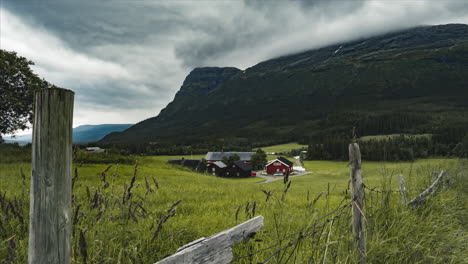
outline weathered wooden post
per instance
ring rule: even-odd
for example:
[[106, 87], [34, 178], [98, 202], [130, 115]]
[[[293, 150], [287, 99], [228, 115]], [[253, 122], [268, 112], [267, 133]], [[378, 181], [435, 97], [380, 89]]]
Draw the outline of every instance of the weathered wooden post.
[[30, 218], [28, 263], [70, 264], [71, 260], [70, 250], [71, 246], [71, 190], [72, 168], [72, 128], [74, 92], [59, 88], [41, 89], [34, 95], [34, 115], [32, 149], [32, 170], [30, 202]]
[[362, 178], [361, 161], [361, 155], [358, 143], [351, 143], [349, 146], [349, 150], [350, 172], [352, 191], [353, 224], [353, 228], [355, 247], [358, 251], [359, 255], [359, 264], [366, 264], [366, 246], [365, 227], [364, 204], [364, 187]]
[[402, 202], [406, 205], [408, 203], [406, 189], [405, 182], [404, 178], [402, 174], [400, 174], [399, 177], [399, 188], [400, 196], [402, 200]]

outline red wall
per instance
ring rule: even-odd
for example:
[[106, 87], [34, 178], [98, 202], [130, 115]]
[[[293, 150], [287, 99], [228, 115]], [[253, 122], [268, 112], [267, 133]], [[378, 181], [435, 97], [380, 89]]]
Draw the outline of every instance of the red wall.
[[268, 174], [272, 174], [278, 171], [278, 170], [284, 174], [288, 173], [287, 172], [291, 173], [293, 170], [293, 168], [287, 166], [282, 163], [280, 163], [280, 166], [274, 165], [277, 162], [273, 162], [273, 163], [268, 166], [267, 166], [266, 170]]

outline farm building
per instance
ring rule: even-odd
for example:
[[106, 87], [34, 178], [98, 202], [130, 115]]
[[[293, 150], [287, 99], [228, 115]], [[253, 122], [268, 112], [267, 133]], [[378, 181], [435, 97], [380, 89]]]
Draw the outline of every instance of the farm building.
[[220, 176], [225, 177], [250, 177], [252, 172], [252, 169], [250, 165], [245, 163], [242, 161], [234, 161], [223, 169], [220, 175]]
[[101, 149], [100, 147], [87, 147], [86, 146], [85, 151], [95, 153], [101, 153], [105, 152], [105, 149]]
[[288, 173], [292, 173], [293, 171], [293, 167], [294, 163], [283, 157], [278, 157], [278, 158], [267, 163], [266, 168], [267, 173], [269, 174], [273, 174], [278, 172], [283, 174], [284, 175]]
[[207, 172], [210, 174], [220, 176], [223, 170], [223, 169], [227, 167], [223, 162], [219, 161], [215, 162], [214, 162], [207, 165]]
[[251, 156], [257, 152], [208, 152], [205, 157], [205, 160], [209, 163], [220, 161], [222, 161], [224, 157], [228, 157], [233, 155], [237, 155], [240, 157], [240, 161], [241, 161], [245, 163], [249, 163], [251, 160]]

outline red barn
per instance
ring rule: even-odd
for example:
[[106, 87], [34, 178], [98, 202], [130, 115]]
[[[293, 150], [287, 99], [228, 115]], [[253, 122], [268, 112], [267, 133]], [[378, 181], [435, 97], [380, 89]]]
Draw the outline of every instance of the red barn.
[[280, 173], [283, 175], [294, 172], [293, 171], [293, 167], [294, 163], [283, 157], [278, 157], [278, 158], [269, 162], [266, 166], [266, 170], [268, 174]]

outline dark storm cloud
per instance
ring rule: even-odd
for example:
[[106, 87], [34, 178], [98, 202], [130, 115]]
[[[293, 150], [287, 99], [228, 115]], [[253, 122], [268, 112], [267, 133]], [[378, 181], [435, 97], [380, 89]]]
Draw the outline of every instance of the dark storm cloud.
[[163, 35], [167, 32], [176, 31], [179, 26], [187, 22], [175, 11], [163, 6], [148, 5], [148, 1], [98, 1], [82, 0], [78, 1], [62, 0], [19, 0], [17, 1], [7, 1], [4, 6], [8, 9], [33, 23], [38, 23], [59, 36], [74, 48], [79, 49], [107, 43], [140, 43], [150, 36]]
[[427, 0], [407, 1], [399, 0], [377, 1], [354, 0], [268, 1], [208, 1], [122, 0], [1, 0], [0, 47], [13, 50], [37, 63], [34, 69], [39, 75], [56, 84], [76, 91], [77, 122], [98, 123], [120, 120], [124, 123], [135, 122], [156, 115], [173, 97], [185, 77], [195, 66], [231, 66], [246, 68], [266, 59], [345, 41], [418, 25], [460, 22], [468, 23], [468, 2], [453, 0]]

